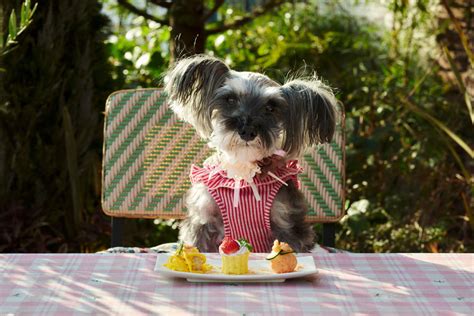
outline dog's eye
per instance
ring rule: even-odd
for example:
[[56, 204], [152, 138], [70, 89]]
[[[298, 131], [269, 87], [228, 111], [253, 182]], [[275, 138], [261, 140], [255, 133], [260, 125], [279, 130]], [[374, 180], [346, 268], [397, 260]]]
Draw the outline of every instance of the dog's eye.
[[275, 104], [272, 102], [268, 102], [266, 105], [266, 111], [269, 112], [273, 112], [274, 110]]
[[231, 96], [229, 96], [228, 98], [227, 96], [227, 100], [226, 98], [228, 104], [233, 105], [235, 105], [237, 103], [237, 99], [235, 97]]

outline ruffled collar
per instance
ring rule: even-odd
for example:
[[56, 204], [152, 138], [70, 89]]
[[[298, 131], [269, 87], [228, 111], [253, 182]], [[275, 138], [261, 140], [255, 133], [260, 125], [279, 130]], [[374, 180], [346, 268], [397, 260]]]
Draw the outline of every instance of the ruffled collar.
[[240, 190], [244, 188], [250, 187], [256, 200], [261, 202], [261, 198], [258, 187], [278, 182], [286, 186], [288, 185], [284, 180], [291, 176], [298, 175], [301, 171], [297, 160], [285, 160], [284, 156], [278, 153], [264, 159], [255, 163], [251, 166], [245, 166], [246, 170], [251, 170], [247, 174], [241, 175], [236, 174], [235, 170], [240, 170], [236, 168], [229, 172], [228, 166], [216, 160], [210, 160], [206, 161], [203, 168], [192, 165], [191, 178], [192, 182], [204, 182], [211, 191], [222, 187], [234, 189], [233, 207], [238, 207], [240, 198]]

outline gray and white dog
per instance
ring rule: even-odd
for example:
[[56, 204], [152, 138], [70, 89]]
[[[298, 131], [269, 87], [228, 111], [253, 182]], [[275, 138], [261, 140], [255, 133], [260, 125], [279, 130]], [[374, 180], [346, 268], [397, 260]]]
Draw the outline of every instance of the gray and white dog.
[[[223, 62], [216, 58], [201, 55], [179, 60], [167, 73], [165, 79], [165, 87], [171, 107], [180, 118], [193, 125], [197, 132], [212, 145], [218, 152], [209, 159], [217, 161], [227, 160], [242, 163], [262, 161], [272, 156], [276, 150], [283, 150], [286, 154], [285, 159], [297, 159], [308, 146], [331, 141], [335, 129], [336, 113], [336, 100], [330, 89], [316, 78], [292, 80], [281, 85], [263, 74], [251, 72], [240, 72], [232, 70]], [[189, 216], [180, 224], [180, 239], [187, 243], [197, 246], [202, 252], [216, 252], [224, 236], [224, 228], [222, 216], [217, 204], [203, 183], [196, 183], [189, 189], [186, 202]], [[290, 181], [277, 192], [272, 205], [270, 216], [271, 232], [274, 238], [288, 243], [296, 252], [309, 252], [315, 245], [315, 235], [311, 225], [304, 220], [307, 210], [303, 196], [294, 183]], [[266, 167], [271, 172], [272, 163]]]

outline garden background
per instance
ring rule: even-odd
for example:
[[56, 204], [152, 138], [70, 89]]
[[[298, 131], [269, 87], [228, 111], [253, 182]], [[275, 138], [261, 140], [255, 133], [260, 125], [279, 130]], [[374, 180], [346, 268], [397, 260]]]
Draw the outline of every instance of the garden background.
[[[107, 248], [110, 243], [110, 219], [102, 213], [100, 204], [103, 113], [107, 96], [113, 91], [127, 88], [160, 86], [163, 73], [175, 59], [186, 54], [205, 52], [223, 59], [233, 68], [239, 70], [262, 71], [281, 82], [291, 73], [314, 71], [334, 88], [346, 111], [347, 140], [346, 165], [347, 214], [337, 226], [337, 247], [356, 252], [474, 252], [473, 183], [473, 115], [474, 75], [473, 70], [474, 0], [410, 0], [360, 1], [342, 0], [310, 1], [132, 0], [40, 0], [36, 1], [0, 0], [0, 189], [0, 252], [93, 252]], [[148, 247], [177, 239], [177, 221], [130, 220], [126, 222], [126, 245]]]

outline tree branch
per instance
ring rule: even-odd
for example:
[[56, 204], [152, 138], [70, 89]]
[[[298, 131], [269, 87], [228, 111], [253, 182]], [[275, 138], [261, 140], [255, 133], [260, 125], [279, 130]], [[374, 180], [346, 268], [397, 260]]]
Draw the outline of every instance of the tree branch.
[[211, 9], [203, 16], [202, 21], [206, 22], [212, 15], [216, 13], [219, 8], [224, 4], [225, 0], [215, 0], [215, 2], [213, 8]]
[[271, 0], [261, 6], [256, 8], [249, 14], [239, 19], [237, 19], [229, 23], [225, 24], [225, 23], [215, 28], [206, 30], [206, 35], [210, 35], [222, 32], [230, 29], [234, 29], [242, 26], [260, 16], [268, 12], [273, 9], [278, 7], [286, 1], [284, 0]]
[[162, 6], [161, 7], [169, 9], [172, 5], [172, 2], [168, 2], [167, 0], [148, 0], [152, 3], [158, 6]]
[[159, 18], [150, 14], [145, 10], [140, 9], [136, 7], [132, 4], [130, 3], [126, 0], [118, 0], [118, 3], [123, 7], [127, 9], [131, 12], [138, 15], [142, 16], [147, 19], [159, 23], [163, 25], [169, 25], [169, 22], [165, 20]]

